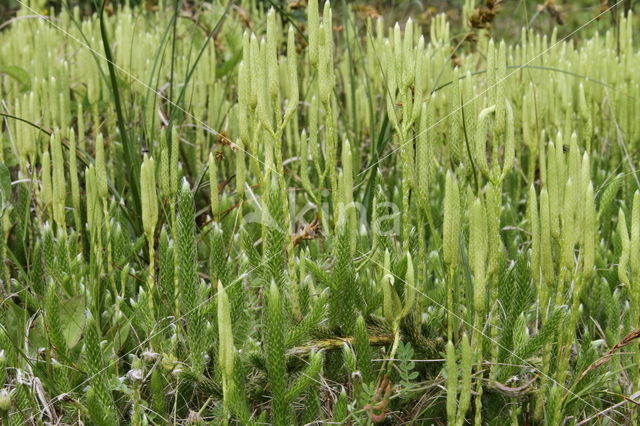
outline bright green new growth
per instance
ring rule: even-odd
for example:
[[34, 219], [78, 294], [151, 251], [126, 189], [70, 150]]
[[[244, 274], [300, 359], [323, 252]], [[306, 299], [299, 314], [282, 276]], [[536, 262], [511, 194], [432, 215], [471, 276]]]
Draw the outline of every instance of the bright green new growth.
[[52, 191], [53, 213], [54, 219], [59, 228], [66, 229], [65, 218], [65, 206], [66, 190], [67, 186], [65, 181], [64, 158], [62, 152], [62, 146], [59, 134], [53, 134], [50, 140], [50, 144], [52, 156], [52, 164], [53, 168], [52, 173]]
[[470, 232], [469, 241], [469, 261], [473, 277], [473, 305], [477, 316], [482, 316], [485, 306], [486, 290], [488, 245], [486, 211], [481, 200], [476, 197], [471, 207], [469, 228]]
[[148, 242], [149, 264], [149, 289], [151, 293], [149, 300], [150, 308], [154, 305], [153, 300], [156, 296], [154, 291], [155, 283], [155, 230], [158, 220], [158, 202], [156, 190], [155, 167], [155, 161], [151, 158], [145, 156], [141, 168], [140, 178], [141, 184], [141, 204], [143, 229]]
[[[0, 96], [3, 100], [0, 160], [0, 424], [323, 424], [638, 424], [636, 398], [640, 383], [637, 331], [640, 324], [640, 184], [636, 165], [640, 144], [638, 52], [633, 40], [638, 17], [622, 14], [622, 2], [595, 20], [577, 9], [562, 15], [567, 26], [545, 33], [556, 9], [523, 2], [516, 13], [531, 13], [527, 30], [498, 42], [506, 16], [488, 3], [465, 1], [457, 13], [419, 16], [399, 4], [391, 10], [351, 1], [332, 6], [327, 2], [273, 2], [271, 9], [256, 1], [187, 3], [159, 0], [147, 9], [116, 1], [91, 16], [86, 8], [49, 9], [47, 19], [34, 19], [48, 7], [41, 1], [24, 4], [0, 25]], [[617, 13], [611, 29], [607, 13]]]
[[220, 366], [225, 380], [230, 380], [233, 374], [234, 354], [235, 351], [233, 341], [233, 337], [231, 327], [231, 318], [229, 301], [221, 282], [218, 280], [218, 318], [219, 340], [219, 349], [218, 353]]
[[103, 134], [99, 133], [95, 143], [95, 153], [96, 175], [97, 192], [100, 198], [105, 199], [108, 195], [108, 185], [107, 178], [105, 153], [104, 144]]
[[452, 269], [454, 270], [458, 267], [460, 251], [461, 211], [460, 192], [456, 178], [451, 171], [448, 171], [446, 177], [444, 202], [443, 237], [443, 261]]
[[446, 410], [448, 423], [462, 426], [465, 422], [465, 418], [471, 399], [472, 361], [472, 355], [469, 340], [466, 334], [463, 334], [461, 341], [460, 354], [459, 353], [460, 363], [458, 366], [456, 350], [451, 340], [446, 344], [446, 356], [445, 365], [447, 377], [447, 382], [446, 386], [447, 392]]

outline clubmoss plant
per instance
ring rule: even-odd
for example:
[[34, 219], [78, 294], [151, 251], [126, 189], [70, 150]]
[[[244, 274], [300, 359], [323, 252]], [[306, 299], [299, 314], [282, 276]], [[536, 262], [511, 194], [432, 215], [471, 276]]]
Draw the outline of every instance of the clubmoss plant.
[[[0, 259], [0, 415], [2, 424], [241, 424], [384, 423], [517, 424], [597, 424], [638, 423], [633, 401], [640, 385], [637, 333], [640, 311], [640, 184], [636, 166], [640, 136], [637, 71], [640, 59], [633, 33], [638, 17], [609, 8], [574, 27], [579, 11], [566, 15], [567, 25], [547, 31], [545, 19], [559, 18], [550, 4], [541, 13], [524, 1], [516, 14], [498, 13], [495, 5], [465, 1], [460, 12], [423, 17], [411, 9], [362, 6], [361, 2], [262, 2], [239, 0], [191, 3], [160, 1], [144, 10], [135, 2], [106, 2], [92, 15], [73, 5], [44, 12], [44, 2], [24, 2], [0, 27]], [[532, 19], [517, 37], [501, 36], [501, 28], [525, 9]], [[616, 13], [615, 27], [605, 15]]]

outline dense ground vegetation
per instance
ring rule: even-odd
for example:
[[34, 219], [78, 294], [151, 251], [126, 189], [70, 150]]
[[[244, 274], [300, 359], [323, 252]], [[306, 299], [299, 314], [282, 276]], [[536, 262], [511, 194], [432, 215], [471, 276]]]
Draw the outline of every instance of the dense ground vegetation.
[[444, 13], [396, 23], [385, 21], [373, 7], [304, 3], [268, 10], [263, 1], [153, 3], [153, 7], [108, 5], [90, 16], [76, 8], [39, 17], [41, 4], [26, 2], [0, 32], [0, 259], [0, 417], [3, 424], [375, 424], [636, 424], [640, 379], [640, 179], [637, 169], [640, 140], [640, 54], [632, 43], [638, 21], [618, 3], [609, 4], [562, 36], [555, 29], [543, 35], [526, 27], [506, 42], [492, 39], [490, 30], [500, 2], [463, 2], [454, 28]]

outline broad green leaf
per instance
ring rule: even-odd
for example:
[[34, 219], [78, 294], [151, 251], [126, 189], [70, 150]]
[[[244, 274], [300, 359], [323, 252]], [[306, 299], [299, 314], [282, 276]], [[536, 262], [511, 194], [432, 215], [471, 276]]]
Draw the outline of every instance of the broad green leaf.
[[63, 301], [60, 308], [60, 319], [65, 341], [69, 348], [73, 348], [79, 341], [85, 326], [86, 321], [86, 317], [84, 313], [86, 306], [84, 296], [79, 295]]
[[4, 302], [1, 307], [4, 311], [5, 317], [3, 321], [3, 325], [8, 334], [10, 339], [14, 342], [20, 342], [24, 339], [25, 324], [28, 318], [28, 312], [23, 307], [16, 304], [13, 300], [9, 299]]
[[50, 346], [44, 324], [43, 315], [38, 315], [31, 323], [28, 332], [29, 354], [35, 357], [38, 352], [40, 348], [46, 348]]
[[31, 86], [31, 77], [27, 71], [20, 67], [13, 65], [0, 65], [0, 74], [4, 74], [17, 80], [20, 84], [20, 91], [23, 92], [30, 90]]
[[115, 325], [108, 331], [107, 335], [111, 336], [109, 339], [111, 343], [112, 349], [115, 352], [119, 352], [123, 347], [128, 337], [131, 330], [131, 326], [129, 322], [123, 321]]

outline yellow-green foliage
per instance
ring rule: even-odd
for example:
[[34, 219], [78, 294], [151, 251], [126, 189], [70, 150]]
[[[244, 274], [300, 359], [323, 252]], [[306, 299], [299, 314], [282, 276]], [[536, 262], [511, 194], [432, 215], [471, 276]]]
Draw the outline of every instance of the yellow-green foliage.
[[612, 9], [617, 24], [585, 39], [523, 29], [517, 38], [495, 41], [487, 29], [476, 30], [468, 19], [484, 10], [465, 0], [462, 28], [442, 14], [385, 22], [372, 8], [322, 2], [271, 2], [279, 8], [267, 10], [263, 1], [150, 2], [134, 7], [111, 2], [92, 16], [76, 7], [42, 14], [44, 2], [23, 2], [15, 17], [0, 25], [0, 369], [0, 417], [2, 424], [210, 424], [409, 423], [491, 424], [638, 423], [633, 397], [640, 385], [638, 345], [628, 334], [640, 327], [640, 179], [637, 168], [640, 145], [640, 53], [633, 42], [638, 20]]

